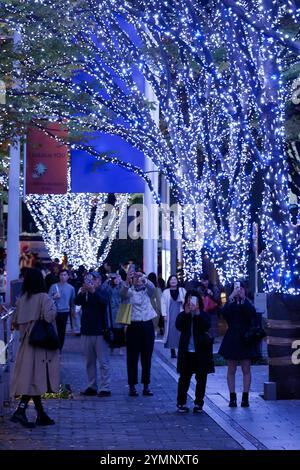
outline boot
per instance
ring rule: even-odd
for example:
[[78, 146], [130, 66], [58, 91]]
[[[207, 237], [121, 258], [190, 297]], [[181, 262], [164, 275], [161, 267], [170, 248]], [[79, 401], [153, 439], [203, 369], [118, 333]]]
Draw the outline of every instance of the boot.
[[41, 410], [37, 410], [37, 414], [36, 425], [41, 426], [55, 425], [55, 421], [49, 417], [43, 409]]
[[44, 410], [41, 400], [41, 396], [33, 396], [33, 399], [37, 413], [36, 425], [41, 426], [54, 425], [55, 421], [48, 416]]
[[241, 407], [249, 407], [249, 393], [247, 392], [243, 392], [242, 396]]
[[231, 393], [230, 394], [230, 398], [229, 407], [237, 407], [237, 397], [235, 392]]
[[34, 428], [35, 424], [32, 422], [28, 421], [28, 419], [26, 415], [26, 412], [27, 404], [21, 401], [21, 402], [16, 410], [13, 414], [10, 419], [12, 422], [19, 423], [23, 426], [27, 428]]

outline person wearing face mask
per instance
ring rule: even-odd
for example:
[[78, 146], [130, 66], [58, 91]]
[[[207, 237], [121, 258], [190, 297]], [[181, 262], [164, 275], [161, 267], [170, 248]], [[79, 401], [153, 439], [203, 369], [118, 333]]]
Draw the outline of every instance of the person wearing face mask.
[[153, 392], [149, 389], [151, 368], [151, 363], [155, 337], [154, 330], [153, 319], [157, 316], [151, 304], [151, 298], [153, 295], [155, 287], [146, 277], [143, 273], [131, 271], [127, 273], [127, 280], [121, 291], [121, 297], [125, 300], [129, 301], [132, 307], [131, 316], [131, 324], [127, 325], [126, 334], [127, 368], [129, 391], [129, 396], [136, 397], [138, 393], [135, 387], [138, 382], [138, 365], [139, 357], [141, 360], [142, 375], [141, 380], [143, 384], [143, 396], [152, 396]]
[[204, 402], [204, 399], [208, 374], [214, 372], [213, 353], [213, 337], [208, 333], [211, 323], [211, 319], [209, 313], [203, 311], [203, 302], [199, 292], [191, 290], [186, 293], [183, 311], [177, 316], [176, 323], [176, 327], [180, 333], [180, 337], [178, 353], [177, 371], [180, 375], [178, 383], [177, 404], [177, 410], [181, 413], [186, 413], [190, 410], [186, 405], [187, 399], [187, 395], [192, 375], [195, 374], [196, 384], [194, 406], [193, 413], [201, 413]]
[[169, 348], [171, 351], [171, 358], [176, 358], [176, 349], [178, 348], [179, 340], [180, 335], [176, 328], [175, 324], [177, 316], [183, 309], [183, 305], [186, 292], [185, 288], [179, 287], [179, 283], [178, 279], [176, 275], [171, 275], [167, 282], [167, 288], [163, 292], [161, 298], [161, 312], [164, 319], [164, 335], [163, 340], [165, 348]]
[[251, 381], [251, 360], [258, 356], [256, 345], [249, 344], [245, 344], [244, 339], [245, 334], [257, 320], [256, 310], [246, 295], [245, 285], [241, 282], [235, 282], [231, 289], [231, 293], [226, 304], [223, 308], [222, 313], [227, 323], [228, 327], [220, 347], [219, 352], [227, 361], [228, 365], [227, 376], [227, 380], [230, 396], [229, 407], [237, 407], [237, 397], [235, 389], [235, 378], [238, 362], [240, 362], [243, 375], [243, 392], [241, 404], [242, 407], [249, 407], [249, 393]]

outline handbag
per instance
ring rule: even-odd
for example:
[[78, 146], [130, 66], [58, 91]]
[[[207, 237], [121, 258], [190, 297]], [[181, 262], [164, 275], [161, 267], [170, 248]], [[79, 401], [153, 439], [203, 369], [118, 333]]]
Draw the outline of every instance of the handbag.
[[249, 345], [254, 344], [260, 341], [265, 337], [267, 336], [265, 331], [262, 327], [258, 326], [252, 326], [246, 332], [243, 337], [243, 340], [244, 344]]
[[34, 325], [29, 336], [29, 344], [34, 347], [38, 347], [43, 349], [54, 350], [59, 349], [60, 345], [59, 338], [54, 328], [53, 324], [48, 322], [44, 318], [40, 318], [36, 320]]
[[104, 340], [108, 343], [111, 348], [113, 348], [115, 342], [112, 317], [111, 305], [110, 300], [108, 306], [109, 312], [109, 321], [110, 325], [106, 327], [107, 328], [103, 330], [103, 336]]
[[116, 318], [116, 323], [124, 324], [127, 325], [131, 324], [131, 319], [132, 305], [130, 304], [120, 304]]
[[206, 313], [211, 311], [215, 309], [219, 305], [208, 295], [206, 295], [202, 297], [203, 303], [203, 309]]
[[103, 337], [106, 342], [112, 347], [113, 347], [115, 340], [114, 336], [114, 332], [112, 328], [109, 328], [103, 331]]

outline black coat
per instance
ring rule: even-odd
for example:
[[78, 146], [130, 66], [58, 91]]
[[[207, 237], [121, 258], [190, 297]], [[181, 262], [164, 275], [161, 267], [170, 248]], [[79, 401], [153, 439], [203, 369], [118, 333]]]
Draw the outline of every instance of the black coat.
[[234, 360], [253, 359], [259, 356], [259, 351], [257, 345], [248, 345], [244, 344], [243, 337], [250, 327], [257, 324], [258, 320], [255, 308], [247, 298], [243, 304], [239, 304], [235, 301], [227, 303], [223, 308], [222, 313], [228, 325], [228, 329], [224, 337], [219, 350], [219, 354], [223, 356], [225, 359]]
[[106, 294], [104, 294], [99, 288], [93, 293], [78, 293], [75, 299], [75, 304], [82, 306], [81, 327], [81, 334], [89, 336], [98, 336], [103, 334], [103, 331], [107, 329], [108, 322], [107, 315], [107, 307], [108, 299]]
[[178, 352], [177, 370], [180, 374], [190, 368], [188, 349], [191, 335], [193, 330], [193, 335], [196, 359], [195, 363], [196, 365], [193, 373], [205, 371], [208, 373], [214, 372], [213, 351], [213, 342], [207, 332], [211, 325], [210, 317], [209, 314], [202, 312], [198, 315], [193, 315], [190, 313], [181, 312], [177, 317], [176, 322], [176, 328], [181, 332], [180, 336]]

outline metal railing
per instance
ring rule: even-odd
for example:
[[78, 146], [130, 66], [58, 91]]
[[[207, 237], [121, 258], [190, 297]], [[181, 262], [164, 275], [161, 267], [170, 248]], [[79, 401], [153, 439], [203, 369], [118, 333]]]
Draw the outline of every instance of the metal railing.
[[8, 309], [2, 305], [2, 312], [0, 315], [0, 418], [4, 417], [4, 407], [9, 404], [10, 394], [10, 376], [13, 363], [15, 359], [15, 349], [14, 345], [15, 341], [15, 331], [11, 330], [12, 317], [15, 310], [13, 307]]

